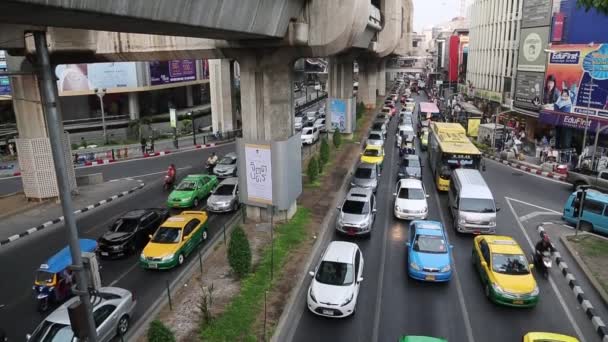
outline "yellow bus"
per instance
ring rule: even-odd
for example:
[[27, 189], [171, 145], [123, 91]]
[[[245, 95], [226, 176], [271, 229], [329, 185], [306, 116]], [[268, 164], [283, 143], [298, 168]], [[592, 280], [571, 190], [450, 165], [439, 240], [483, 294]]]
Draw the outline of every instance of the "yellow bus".
[[431, 171], [439, 191], [448, 191], [452, 172], [455, 168], [479, 169], [481, 160], [481, 152], [471, 142], [467, 136], [464, 127], [458, 123], [453, 123], [431, 122], [428, 144], [429, 158]]

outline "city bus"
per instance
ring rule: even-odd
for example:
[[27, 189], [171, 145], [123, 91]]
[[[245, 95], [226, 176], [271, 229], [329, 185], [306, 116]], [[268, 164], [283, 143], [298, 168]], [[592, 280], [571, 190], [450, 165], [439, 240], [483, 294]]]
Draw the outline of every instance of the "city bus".
[[430, 168], [439, 191], [448, 191], [449, 189], [451, 175], [453, 170], [458, 168], [479, 169], [481, 162], [481, 152], [471, 142], [467, 136], [464, 127], [458, 123], [453, 123], [431, 122], [428, 142], [429, 160]]

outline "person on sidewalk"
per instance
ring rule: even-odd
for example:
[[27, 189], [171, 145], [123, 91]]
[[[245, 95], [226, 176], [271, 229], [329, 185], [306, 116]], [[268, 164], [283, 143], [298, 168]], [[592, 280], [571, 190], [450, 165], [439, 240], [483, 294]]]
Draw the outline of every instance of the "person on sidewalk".
[[142, 137], [140, 142], [141, 146], [142, 155], [145, 154], [146, 150], [146, 144], [147, 142], [145, 137]]

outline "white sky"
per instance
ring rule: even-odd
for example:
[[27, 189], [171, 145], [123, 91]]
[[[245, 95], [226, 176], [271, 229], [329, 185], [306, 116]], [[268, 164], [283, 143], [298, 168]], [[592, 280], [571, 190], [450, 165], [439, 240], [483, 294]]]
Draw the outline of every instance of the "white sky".
[[[413, 21], [414, 31], [420, 33], [423, 28], [431, 27], [438, 24], [448, 21], [455, 17], [459, 16], [460, 6], [460, 0], [413, 0], [414, 12], [414, 17]], [[468, 7], [474, 0], [466, 0], [466, 6]], [[466, 15], [466, 7], [465, 9], [465, 17]]]

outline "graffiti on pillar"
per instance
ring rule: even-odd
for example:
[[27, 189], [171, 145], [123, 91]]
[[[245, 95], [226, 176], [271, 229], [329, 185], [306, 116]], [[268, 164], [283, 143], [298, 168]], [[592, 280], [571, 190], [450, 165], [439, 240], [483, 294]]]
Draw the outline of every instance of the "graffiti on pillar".
[[266, 204], [273, 204], [272, 187], [272, 177], [271, 154], [271, 150], [269, 145], [245, 144], [245, 151], [246, 179], [246, 185], [248, 200], [254, 202]]
[[339, 130], [339, 132], [346, 132], [346, 100], [334, 98], [329, 98], [329, 113], [331, 120], [332, 130]]

